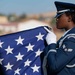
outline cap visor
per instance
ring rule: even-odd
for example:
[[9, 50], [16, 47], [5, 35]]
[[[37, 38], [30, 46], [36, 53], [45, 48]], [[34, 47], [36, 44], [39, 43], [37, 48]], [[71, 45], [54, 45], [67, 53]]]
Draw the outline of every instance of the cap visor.
[[63, 14], [64, 14], [64, 12], [62, 13], [57, 13], [57, 15], [53, 18], [57, 18]]

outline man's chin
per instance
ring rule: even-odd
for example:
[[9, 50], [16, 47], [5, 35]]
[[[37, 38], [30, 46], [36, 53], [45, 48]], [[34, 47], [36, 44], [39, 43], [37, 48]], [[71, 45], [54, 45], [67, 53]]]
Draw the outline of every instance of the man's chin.
[[58, 29], [62, 29], [64, 28], [59, 27], [55, 27]]

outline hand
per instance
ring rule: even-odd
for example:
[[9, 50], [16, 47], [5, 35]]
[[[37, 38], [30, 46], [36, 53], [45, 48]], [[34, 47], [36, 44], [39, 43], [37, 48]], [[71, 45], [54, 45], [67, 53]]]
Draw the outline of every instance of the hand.
[[51, 31], [45, 27], [44, 28], [48, 33], [46, 37], [46, 41], [48, 45], [54, 43], [56, 43], [56, 35]]

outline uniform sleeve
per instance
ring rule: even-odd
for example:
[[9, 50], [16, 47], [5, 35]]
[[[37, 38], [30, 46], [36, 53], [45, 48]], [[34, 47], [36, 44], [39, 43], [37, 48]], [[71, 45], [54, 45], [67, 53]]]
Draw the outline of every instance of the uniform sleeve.
[[66, 66], [75, 56], [75, 42], [69, 39], [65, 41], [64, 41], [61, 47], [58, 49], [55, 48], [55, 44], [53, 44], [49, 45], [48, 51], [49, 49], [47, 59], [50, 69], [54, 72], [57, 72], [61, 70], [65, 67], [66, 67]]

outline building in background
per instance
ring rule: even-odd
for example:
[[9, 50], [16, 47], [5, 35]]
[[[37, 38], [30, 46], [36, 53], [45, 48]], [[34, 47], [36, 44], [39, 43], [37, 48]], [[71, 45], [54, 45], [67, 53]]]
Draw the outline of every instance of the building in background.
[[38, 27], [43, 26], [49, 26], [51, 28], [48, 23], [43, 22], [36, 20], [29, 20], [25, 22], [23, 22], [18, 24], [18, 26], [17, 30], [20, 31], [26, 30]]
[[16, 32], [18, 23], [6, 23], [4, 24], [0, 24], [0, 35], [8, 34], [9, 33]]
[[27, 20], [29, 21], [15, 23], [12, 23], [0, 24], [0, 35], [9, 34], [9, 33], [13, 33], [21, 31], [27, 30], [38, 27], [43, 26], [49, 26], [51, 28], [48, 24], [37, 20]]
[[0, 24], [3, 24], [8, 23], [8, 18], [6, 16], [2, 16], [1, 14], [0, 19]]
[[46, 25], [50, 26], [50, 29], [52, 26], [52, 30], [53, 29], [55, 34], [57, 35], [57, 39], [58, 39], [62, 36], [63, 32], [63, 31], [58, 30], [55, 26], [55, 21], [54, 17], [56, 13], [54, 12], [45, 12], [47, 13], [35, 14], [27, 14], [29, 15], [25, 14], [26, 15], [22, 14], [21, 15], [11, 14], [13, 15], [9, 14], [8, 16], [2, 15], [0, 15], [0, 35], [2, 35], [16, 32], [25, 30], [29, 28], [36, 27], [40, 25]]

